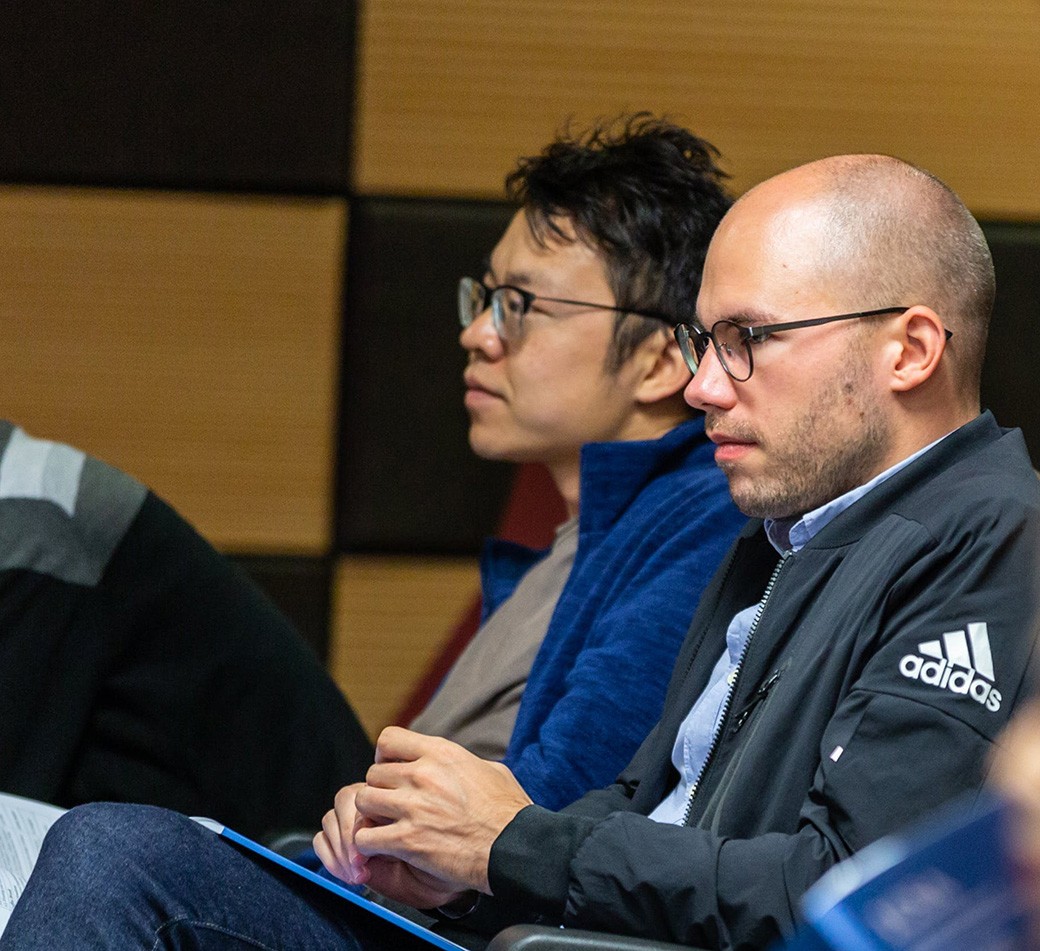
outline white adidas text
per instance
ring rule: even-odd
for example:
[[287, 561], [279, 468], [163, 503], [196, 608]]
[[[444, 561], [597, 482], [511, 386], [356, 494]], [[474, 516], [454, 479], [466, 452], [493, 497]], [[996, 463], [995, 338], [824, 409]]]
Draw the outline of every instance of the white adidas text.
[[968, 625], [966, 630], [943, 633], [940, 639], [919, 644], [919, 654], [906, 654], [899, 663], [899, 671], [903, 676], [937, 688], [947, 690], [957, 695], [970, 697], [991, 712], [999, 711], [1003, 697], [993, 684], [995, 679], [987, 627], [984, 622], [975, 622]]

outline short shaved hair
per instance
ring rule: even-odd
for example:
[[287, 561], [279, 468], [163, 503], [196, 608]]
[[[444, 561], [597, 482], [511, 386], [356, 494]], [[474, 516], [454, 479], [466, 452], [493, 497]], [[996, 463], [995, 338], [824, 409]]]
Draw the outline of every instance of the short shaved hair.
[[920, 304], [934, 309], [954, 335], [947, 352], [965, 384], [978, 388], [995, 293], [995, 278], [991, 254], [981, 227], [956, 194], [933, 174], [904, 161], [885, 155], [841, 156], [815, 163], [825, 183], [820, 196], [826, 221], [824, 229], [828, 245], [822, 267], [855, 289], [857, 309]]

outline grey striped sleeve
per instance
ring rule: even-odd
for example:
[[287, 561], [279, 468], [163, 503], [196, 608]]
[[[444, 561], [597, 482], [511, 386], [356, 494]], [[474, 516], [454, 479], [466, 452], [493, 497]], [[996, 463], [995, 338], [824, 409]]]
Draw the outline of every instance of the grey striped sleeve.
[[34, 438], [9, 423], [0, 422], [0, 570], [24, 569], [43, 573], [67, 582], [91, 586], [97, 584], [114, 552], [148, 495], [146, 487], [124, 473], [64, 444]]

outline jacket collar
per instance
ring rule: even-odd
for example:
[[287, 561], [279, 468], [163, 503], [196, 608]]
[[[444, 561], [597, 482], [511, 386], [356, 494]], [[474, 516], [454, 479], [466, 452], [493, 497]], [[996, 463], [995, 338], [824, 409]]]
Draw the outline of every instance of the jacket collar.
[[806, 548], [831, 548], [853, 543], [874, 527], [887, 511], [910, 504], [919, 490], [952, 466], [963, 461], [967, 457], [985, 450], [1006, 435], [1016, 431], [1002, 429], [989, 411], [984, 411], [978, 417], [954, 431], [904, 468], [853, 504], [809, 542]]
[[590, 531], [605, 531], [625, 512], [637, 495], [664, 469], [676, 467], [690, 454], [707, 443], [703, 417], [699, 416], [677, 426], [660, 438], [648, 440], [589, 443], [582, 447], [580, 469], [580, 530], [583, 535]]
[[[838, 516], [806, 545], [805, 549], [838, 547], [855, 542], [874, 526], [885, 511], [912, 497], [915, 491], [937, 475], [967, 456], [980, 451], [1007, 435], [1014, 434], [1022, 441], [1020, 430], [1000, 428], [990, 411], [986, 410], [973, 420], [946, 436], [928, 451], [860, 499]], [[754, 540], [754, 546], [761, 544], [767, 552], [774, 552], [765, 535], [763, 519], [751, 518], [739, 534], [738, 540]]]
[[[697, 451], [709, 452], [711, 445], [704, 433], [703, 418], [699, 416], [681, 424], [656, 440], [591, 443], [583, 447], [581, 459], [579, 535], [584, 538], [591, 532], [608, 532], [643, 489], [664, 470], [681, 467], [688, 457]], [[483, 599], [482, 620], [512, 593], [521, 578], [549, 549], [537, 550], [508, 540], [492, 538], [485, 543], [481, 559]], [[709, 455], [705, 455], [705, 465], [713, 465]]]

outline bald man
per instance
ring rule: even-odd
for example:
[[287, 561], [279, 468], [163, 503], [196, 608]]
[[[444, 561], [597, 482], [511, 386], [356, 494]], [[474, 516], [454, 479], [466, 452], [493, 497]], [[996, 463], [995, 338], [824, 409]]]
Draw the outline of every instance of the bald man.
[[[831, 865], [959, 793], [980, 787], [990, 747], [1018, 701], [1030, 652], [1040, 493], [1020, 432], [1001, 429], [979, 406], [979, 377], [995, 281], [981, 229], [954, 194], [931, 175], [890, 157], [846, 156], [816, 162], [771, 179], [746, 194], [724, 218], [708, 253], [695, 321], [675, 333], [693, 375], [685, 399], [701, 410], [736, 505], [753, 517], [705, 592], [672, 676], [662, 719], [614, 785], [555, 813], [533, 804], [505, 766], [479, 760], [451, 742], [393, 728], [382, 733], [367, 784], [342, 789], [315, 845], [329, 872], [418, 907], [448, 906], [478, 927], [530, 920], [663, 938], [709, 948], [760, 948], [792, 930], [800, 895]], [[48, 947], [57, 921], [78, 921], [96, 899], [97, 882], [120, 881], [103, 923], [114, 947], [145, 946], [187, 913], [264, 946], [404, 947], [392, 939], [362, 933], [355, 917], [278, 878], [175, 815], [90, 807], [56, 825], [3, 947]], [[163, 855], [190, 849], [200, 868], [188, 883], [163, 875]]]

